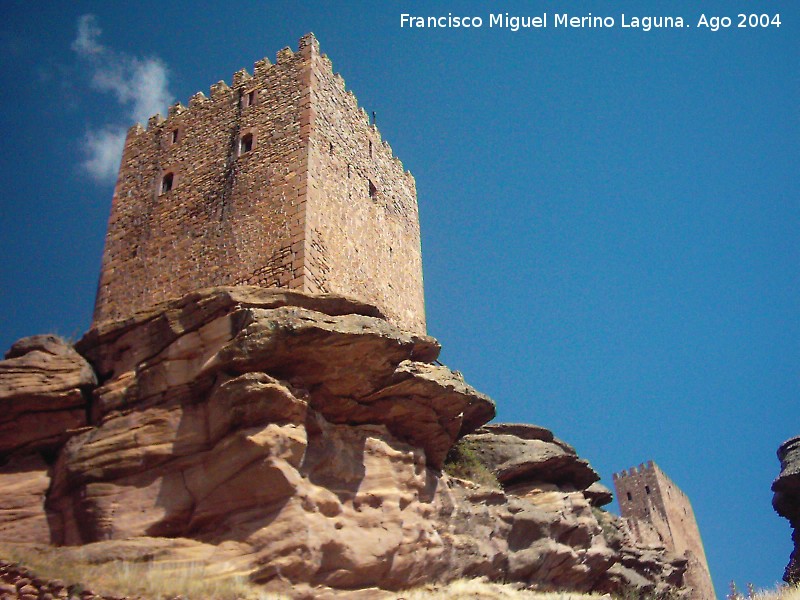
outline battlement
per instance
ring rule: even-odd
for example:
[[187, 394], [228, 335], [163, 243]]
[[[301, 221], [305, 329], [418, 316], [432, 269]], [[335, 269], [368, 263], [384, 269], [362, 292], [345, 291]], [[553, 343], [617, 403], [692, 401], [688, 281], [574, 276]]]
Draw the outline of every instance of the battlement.
[[654, 472], [656, 468], [655, 463], [651, 460], [645, 463], [641, 463], [638, 467], [634, 466], [629, 469], [624, 469], [621, 471], [613, 474], [613, 479], [615, 480], [619, 478], [631, 477], [653, 471]]
[[615, 483], [619, 480], [621, 482], [626, 479], [635, 479], [638, 477], [643, 477], [652, 476], [660, 481], [663, 487], [670, 488], [670, 493], [686, 497], [684, 493], [658, 466], [654, 461], [650, 460], [645, 463], [641, 463], [638, 467], [632, 467], [613, 474], [612, 477]]
[[243, 68], [233, 74], [230, 85], [222, 80], [210, 86], [208, 95], [198, 91], [187, 102], [172, 104], [165, 117], [153, 115], [145, 128], [137, 124], [128, 131], [112, 206], [95, 309], [95, 321], [118, 319], [202, 287], [225, 285], [255, 285], [292, 288], [314, 293], [337, 292], [377, 305], [395, 324], [418, 333], [425, 330], [419, 223], [415, 181], [380, 133], [320, 48], [312, 33], [301, 38], [296, 52], [287, 47], [277, 52], [275, 64], [265, 58], [254, 63], [252, 73]]
[[297, 53], [286, 47], [276, 53], [276, 64], [266, 57], [254, 63], [252, 76], [244, 67], [232, 75], [230, 87], [223, 79], [209, 87], [209, 97], [200, 91], [191, 96], [186, 107], [179, 101], [170, 106], [166, 118], [158, 113], [149, 118], [146, 129], [135, 126], [128, 131], [128, 138], [142, 135], [146, 131], [162, 131], [181, 126], [185, 120], [200, 116], [210, 102], [229, 102], [233, 97], [239, 101], [251, 91], [269, 91], [270, 85], [274, 84], [273, 70], [283, 67], [291, 68], [293, 59], [298, 55], [304, 57], [311, 53], [318, 55], [321, 63], [332, 77], [338, 88], [346, 97], [352, 108], [356, 110], [362, 120], [370, 129], [376, 144], [380, 144], [396, 164], [397, 168], [405, 173], [408, 177], [412, 177], [410, 171], [405, 170], [402, 161], [396, 156], [389, 143], [383, 140], [377, 125], [372, 123], [366, 110], [360, 106], [354, 93], [346, 88], [345, 80], [340, 73], [334, 73], [332, 61], [324, 54], [320, 54], [319, 42], [312, 32], [300, 38]]

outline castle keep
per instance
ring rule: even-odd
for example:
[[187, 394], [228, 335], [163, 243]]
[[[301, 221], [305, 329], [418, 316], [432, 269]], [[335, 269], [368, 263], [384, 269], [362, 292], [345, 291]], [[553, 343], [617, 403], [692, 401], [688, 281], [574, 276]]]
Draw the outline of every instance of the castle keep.
[[188, 106], [172, 105], [166, 119], [151, 117], [146, 130], [137, 124], [128, 133], [112, 203], [94, 315], [95, 322], [128, 317], [135, 312], [199, 288], [222, 285], [247, 285], [287, 287], [313, 293], [331, 292], [354, 297], [378, 306], [394, 324], [414, 332], [425, 332], [419, 221], [414, 178], [404, 168], [333, 68], [311, 33], [301, 39], [297, 53], [286, 47], [278, 53], [276, 65], [265, 59], [256, 63], [252, 76], [244, 70], [235, 73], [231, 87], [221, 81], [211, 87], [210, 97], [195, 93]]
[[652, 460], [639, 466], [614, 474], [613, 479], [621, 515], [626, 521], [632, 535], [637, 542], [647, 545], [663, 546], [676, 554], [685, 556], [688, 561], [686, 576], [687, 582], [694, 590], [692, 597], [697, 600], [714, 600], [715, 594], [700, 534], [689, 499], [660, 469]]

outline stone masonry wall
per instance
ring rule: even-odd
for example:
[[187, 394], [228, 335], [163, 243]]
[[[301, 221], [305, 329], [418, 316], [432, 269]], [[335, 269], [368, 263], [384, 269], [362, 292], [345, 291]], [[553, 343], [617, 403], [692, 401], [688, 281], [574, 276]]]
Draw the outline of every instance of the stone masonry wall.
[[[714, 591], [700, 534], [689, 498], [651, 461], [645, 464], [614, 474], [613, 478], [622, 517], [628, 520], [630, 530], [640, 543], [650, 544], [654, 542], [653, 528], [666, 547], [679, 555], [686, 555], [689, 561], [686, 578], [695, 590], [694, 598], [706, 600], [715, 598]], [[652, 527], [640, 525], [644, 523]]]
[[[300, 137], [304, 119], [308, 120], [307, 56], [284, 48], [273, 66], [266, 60], [257, 63], [252, 77], [242, 70], [234, 76], [233, 88], [221, 82], [212, 86], [210, 99], [197, 93], [186, 108], [178, 105], [171, 108], [167, 119], [151, 118], [146, 131], [137, 126], [129, 131], [112, 204], [95, 313], [95, 321], [123, 317], [161, 301], [210, 285], [242, 284], [301, 287], [303, 233], [302, 229], [307, 146]], [[252, 134], [252, 150], [243, 153], [240, 140]], [[173, 174], [172, 190], [161, 191], [165, 174]]]
[[112, 204], [94, 315], [95, 322], [128, 317], [137, 311], [203, 287], [242, 284], [293, 288], [311, 292], [338, 292], [377, 304], [396, 325], [417, 332], [425, 331], [419, 227], [414, 181], [394, 156], [338, 76], [333, 76], [330, 61], [320, 55], [317, 40], [310, 34], [301, 39], [298, 52], [281, 49], [273, 66], [267, 59], [257, 62], [252, 76], [243, 70], [235, 74], [231, 88], [222, 81], [212, 86], [210, 99], [198, 92], [185, 108], [180, 103], [170, 108], [168, 118], [152, 117], [145, 131], [138, 125], [129, 130]]
[[346, 91], [343, 79], [334, 73], [327, 57], [315, 54], [312, 63], [312, 88], [313, 124], [309, 150], [309, 191], [306, 233], [310, 242], [308, 260], [309, 291], [329, 291], [359, 298], [383, 308], [388, 317], [403, 328], [419, 332], [425, 332], [425, 321], [419, 222], [415, 182], [380, 134], [351, 92]]

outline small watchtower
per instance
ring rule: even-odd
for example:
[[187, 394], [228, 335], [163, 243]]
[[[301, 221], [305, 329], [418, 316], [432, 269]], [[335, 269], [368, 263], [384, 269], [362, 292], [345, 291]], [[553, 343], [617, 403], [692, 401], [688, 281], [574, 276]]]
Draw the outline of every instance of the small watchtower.
[[692, 598], [696, 600], [712, 600], [716, 598], [700, 534], [689, 498], [663, 472], [652, 460], [644, 464], [613, 474], [613, 480], [622, 518], [626, 519], [630, 532], [638, 542], [647, 545], [662, 545], [677, 555], [686, 557], [688, 561], [686, 580], [693, 589]]
[[210, 97], [197, 92], [185, 107], [179, 103], [170, 107], [167, 117], [153, 116], [145, 129], [136, 124], [128, 133], [112, 202], [93, 321], [126, 318], [135, 312], [204, 287], [238, 285], [291, 288], [313, 293], [332, 292], [354, 297], [378, 306], [396, 326], [417, 333], [426, 332], [416, 184], [337, 73], [311, 33], [300, 40], [298, 51], [281, 49], [274, 65], [267, 59], [256, 62], [252, 75], [243, 69], [234, 75], [230, 86], [221, 81], [211, 86]]

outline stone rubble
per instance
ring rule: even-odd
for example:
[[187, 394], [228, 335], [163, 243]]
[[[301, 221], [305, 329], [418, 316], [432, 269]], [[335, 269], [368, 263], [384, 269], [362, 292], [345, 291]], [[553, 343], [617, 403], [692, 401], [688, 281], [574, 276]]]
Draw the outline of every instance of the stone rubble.
[[16, 563], [0, 559], [0, 600], [126, 600], [122, 598], [96, 594], [91, 591], [80, 586], [70, 586], [59, 580], [47, 580], [40, 578], [31, 570]]

